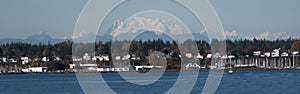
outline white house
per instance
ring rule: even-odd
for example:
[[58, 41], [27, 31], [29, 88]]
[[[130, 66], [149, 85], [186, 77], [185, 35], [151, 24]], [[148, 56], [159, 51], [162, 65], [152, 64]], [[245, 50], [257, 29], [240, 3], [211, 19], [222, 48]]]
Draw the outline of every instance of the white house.
[[42, 60], [44, 62], [49, 62], [50, 61], [49, 57], [43, 57]]
[[26, 64], [29, 63], [29, 58], [27, 57], [21, 57], [22, 63], [22, 64]]
[[267, 57], [270, 57], [271, 55], [271, 53], [270, 52], [266, 52], [263, 54]]
[[54, 60], [56, 61], [60, 61], [62, 59], [60, 57], [56, 56], [54, 56]]
[[233, 55], [229, 55], [228, 58], [231, 58], [229, 59], [234, 58], [236, 57]]
[[285, 57], [289, 56], [287, 52], [284, 52], [280, 55], [284, 57]]
[[5, 62], [7, 62], [7, 58], [6, 57], [2, 57], [2, 61]]
[[254, 56], [258, 56], [261, 55], [261, 51], [254, 51], [253, 54]]
[[130, 55], [128, 54], [124, 56], [123, 55], [122, 60], [128, 60], [130, 57]]
[[75, 69], [76, 64], [69, 64], [69, 68], [71, 69]]
[[272, 57], [279, 57], [279, 54], [280, 48], [278, 49], [274, 49], [271, 54], [272, 54]]
[[184, 55], [188, 58], [192, 58], [193, 57], [192, 53], [187, 53]]
[[98, 61], [103, 61], [105, 59], [102, 57], [97, 58], [100, 60]]
[[212, 54], [207, 54], [206, 58], [212, 58]]
[[197, 53], [196, 58], [199, 59], [203, 59], [204, 57], [199, 53]]
[[14, 59], [9, 59], [9, 61], [11, 61], [12, 63], [16, 63], [18, 62]]
[[200, 68], [200, 66], [198, 64], [194, 63], [188, 63], [185, 67], [186, 69], [193, 68]]
[[115, 60], [120, 60], [121, 58], [121, 56], [117, 56], [116, 55]]
[[87, 61], [91, 59], [91, 57], [87, 54], [89, 53], [85, 53], [83, 57], [83, 59]]
[[102, 57], [104, 61], [109, 61], [110, 60], [109, 57], [110, 56], [104, 55]]

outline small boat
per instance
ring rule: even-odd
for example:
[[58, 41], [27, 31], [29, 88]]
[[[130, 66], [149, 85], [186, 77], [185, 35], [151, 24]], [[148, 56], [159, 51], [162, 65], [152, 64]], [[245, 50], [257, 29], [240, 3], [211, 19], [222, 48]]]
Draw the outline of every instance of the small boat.
[[229, 73], [233, 73], [233, 70], [230, 69], [228, 72]]

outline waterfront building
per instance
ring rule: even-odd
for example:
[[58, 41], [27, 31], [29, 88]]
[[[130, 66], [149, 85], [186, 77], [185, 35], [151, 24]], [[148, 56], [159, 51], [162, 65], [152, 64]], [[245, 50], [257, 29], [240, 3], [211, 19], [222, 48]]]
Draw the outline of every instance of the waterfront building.
[[196, 68], [200, 69], [201, 68], [198, 64], [194, 63], [189, 63], [184, 67], [187, 69], [191, 69], [192, 67], [192, 69]]
[[23, 65], [29, 63], [29, 57], [21, 57], [21, 60]]
[[47, 72], [48, 67], [30, 67], [26, 69], [23, 69], [20, 71], [25, 72]]
[[83, 57], [84, 58], [82, 59], [87, 61], [91, 59], [91, 57], [87, 54], [89, 53], [85, 53]]

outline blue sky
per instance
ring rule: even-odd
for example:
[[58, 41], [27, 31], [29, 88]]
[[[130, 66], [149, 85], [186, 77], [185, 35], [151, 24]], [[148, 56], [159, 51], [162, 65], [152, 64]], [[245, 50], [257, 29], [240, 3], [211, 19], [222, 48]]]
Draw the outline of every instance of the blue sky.
[[216, 10], [223, 24], [225, 31], [228, 30], [235, 30], [238, 32], [246, 34], [246, 35], [251, 34], [257, 34], [268, 31], [269, 32], [288, 32], [292, 34], [299, 34], [300, 32], [300, 27], [299, 29], [300, 23], [300, 0], [212, 0], [212, 3]]
[[51, 36], [61, 38], [68, 35], [71, 35], [77, 19], [79, 14], [81, 10], [84, 6], [87, 0], [0, 0], [0, 10], [1, 14], [0, 19], [0, 38], [12, 37], [15, 38], [26, 38], [27, 36], [41, 32], [45, 32]]
[[[77, 19], [79, 15], [81, 10], [84, 6], [87, 0], [0, 0], [0, 38], [26, 38], [27, 36], [41, 32], [45, 32], [53, 37], [58, 38], [63, 38], [67, 36], [71, 36]], [[299, 8], [300, 0], [211, 0], [211, 2], [219, 16], [222, 22], [225, 31], [231, 31], [235, 30], [238, 33], [242, 35], [256, 35], [260, 34], [264, 32], [287, 32], [291, 34], [300, 34], [300, 13]]]

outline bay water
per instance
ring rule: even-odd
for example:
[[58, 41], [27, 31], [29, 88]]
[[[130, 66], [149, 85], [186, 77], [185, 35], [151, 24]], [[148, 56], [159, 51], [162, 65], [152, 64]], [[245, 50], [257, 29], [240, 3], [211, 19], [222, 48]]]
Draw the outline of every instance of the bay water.
[[[299, 94], [300, 90], [300, 70], [255, 70], [253, 71], [235, 71], [231, 73], [224, 72], [222, 79], [218, 88], [215, 93], [220, 94]], [[0, 94], [84, 94], [84, 92], [80, 86], [75, 74], [11, 74], [9, 75], [0, 75]], [[165, 72], [161, 78], [153, 84], [147, 85], [139, 85], [131, 83], [125, 80], [117, 73], [101, 73], [109, 87], [117, 93], [124, 94], [140, 93], [147, 94], [158, 94], [167, 92], [174, 84], [177, 80], [179, 72]], [[208, 75], [210, 71], [201, 71], [198, 75], [197, 81], [193, 88], [191, 92], [193, 94], [197, 94], [201, 93]], [[105, 93], [103, 92], [99, 92], [99, 94]]]

